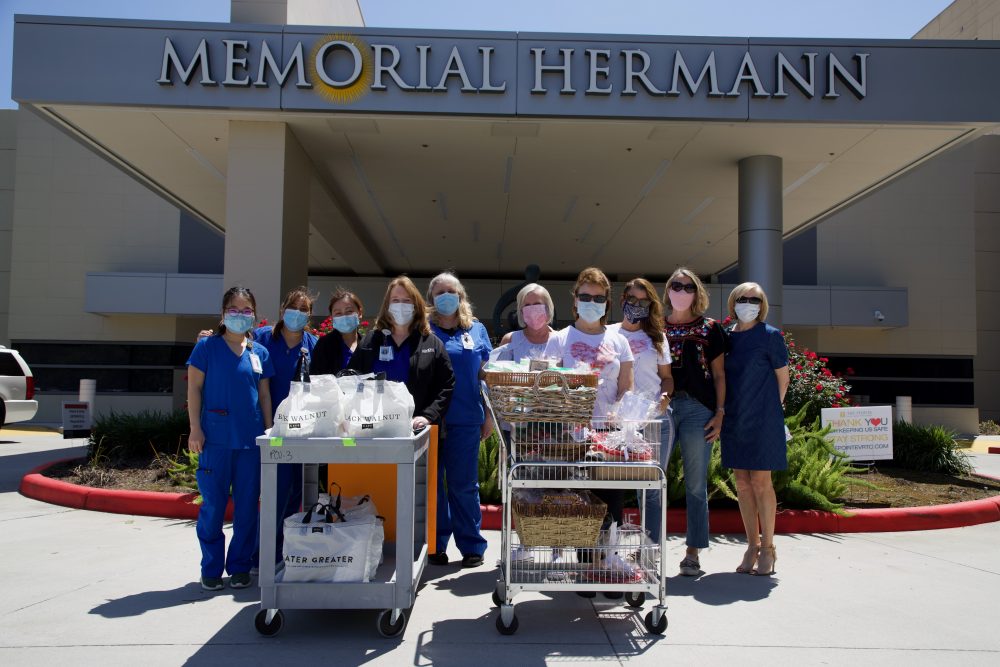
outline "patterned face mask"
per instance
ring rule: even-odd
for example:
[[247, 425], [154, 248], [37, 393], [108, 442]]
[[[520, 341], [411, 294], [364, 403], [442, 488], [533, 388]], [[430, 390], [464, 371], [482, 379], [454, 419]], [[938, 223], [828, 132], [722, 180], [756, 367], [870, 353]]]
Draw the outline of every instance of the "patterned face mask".
[[623, 314], [624, 318], [633, 323], [638, 322], [649, 317], [649, 306], [644, 307], [631, 304], [627, 302], [623, 304]]

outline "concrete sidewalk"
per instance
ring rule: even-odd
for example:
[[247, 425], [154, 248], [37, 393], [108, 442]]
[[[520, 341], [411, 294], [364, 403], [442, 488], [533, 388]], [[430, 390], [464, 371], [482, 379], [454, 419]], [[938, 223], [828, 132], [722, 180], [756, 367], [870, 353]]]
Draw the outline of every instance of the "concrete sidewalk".
[[[668, 582], [669, 627], [662, 638], [645, 635], [640, 613], [601, 599], [587, 600], [570, 593], [516, 597], [520, 630], [510, 638], [497, 634], [490, 597], [497, 576], [494, 569], [429, 568], [403, 639], [385, 640], [375, 632], [375, 612], [287, 611], [285, 628], [276, 638], [261, 638], [252, 627], [258, 597], [253, 589], [206, 594], [197, 585], [199, 550], [190, 522], [75, 511], [22, 498], [16, 491], [21, 474], [37, 464], [76, 453], [55, 437], [22, 437], [0, 432], [0, 569], [7, 577], [0, 600], [0, 665], [145, 665], [465, 665], [622, 664], [814, 664], [819, 663], [1000, 665], [1000, 634], [995, 630], [1000, 606], [1000, 524], [914, 533], [777, 536], [778, 576], [764, 579], [732, 573], [745, 548], [738, 536], [715, 536], [701, 563], [708, 574], [696, 580], [674, 577]], [[981, 455], [974, 460], [983, 471], [1000, 477], [1000, 455]], [[671, 563], [681, 560], [681, 540], [674, 537], [667, 556]], [[497, 559], [499, 534], [491, 533], [487, 564]]]

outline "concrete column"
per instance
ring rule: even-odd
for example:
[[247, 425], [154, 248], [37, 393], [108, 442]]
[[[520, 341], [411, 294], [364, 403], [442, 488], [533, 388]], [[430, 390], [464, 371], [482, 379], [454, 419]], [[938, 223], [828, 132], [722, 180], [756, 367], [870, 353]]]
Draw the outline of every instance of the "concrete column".
[[312, 165], [292, 132], [283, 122], [231, 121], [229, 129], [224, 274], [225, 289], [238, 284], [249, 288], [256, 296], [259, 316], [275, 321], [282, 296], [295, 286], [306, 284], [308, 274], [309, 212]]
[[767, 295], [770, 307], [766, 322], [778, 328], [782, 328], [783, 278], [782, 239], [783, 228], [782, 189], [782, 159], [776, 156], [760, 155], [745, 158], [739, 161], [738, 243], [738, 259], [740, 282], [752, 281], [759, 283]]

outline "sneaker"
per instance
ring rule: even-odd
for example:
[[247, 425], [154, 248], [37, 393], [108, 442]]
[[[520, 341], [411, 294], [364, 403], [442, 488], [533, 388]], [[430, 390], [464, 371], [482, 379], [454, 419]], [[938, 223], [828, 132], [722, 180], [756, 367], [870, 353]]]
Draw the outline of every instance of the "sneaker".
[[700, 568], [699, 560], [695, 557], [687, 556], [680, 562], [680, 575], [692, 577], [698, 576], [705, 573]]
[[468, 555], [464, 555], [462, 559], [462, 568], [470, 568], [479, 567], [483, 562], [483, 556], [476, 554], [472, 554]]
[[259, 568], [255, 566], [251, 568], [250, 573], [251, 576], [258, 576], [259, 574]]
[[230, 577], [229, 586], [234, 589], [240, 589], [249, 587], [252, 582], [251, 575], [249, 573], [242, 573], [234, 574]]
[[441, 552], [437, 553], [428, 555], [427, 559], [430, 564], [438, 566], [443, 566], [449, 564], [449, 558], [447, 554], [448, 553]]
[[225, 587], [221, 577], [201, 577], [200, 582], [201, 588], [205, 591], [216, 591], [221, 590]]

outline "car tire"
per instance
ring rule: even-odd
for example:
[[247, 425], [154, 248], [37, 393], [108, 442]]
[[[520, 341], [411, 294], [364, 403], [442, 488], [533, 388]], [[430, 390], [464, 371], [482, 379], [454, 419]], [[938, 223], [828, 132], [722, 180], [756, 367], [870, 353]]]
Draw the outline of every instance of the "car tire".
[[0, 429], [5, 425], [6, 416], [6, 412], [5, 401], [2, 399], [0, 399]]

